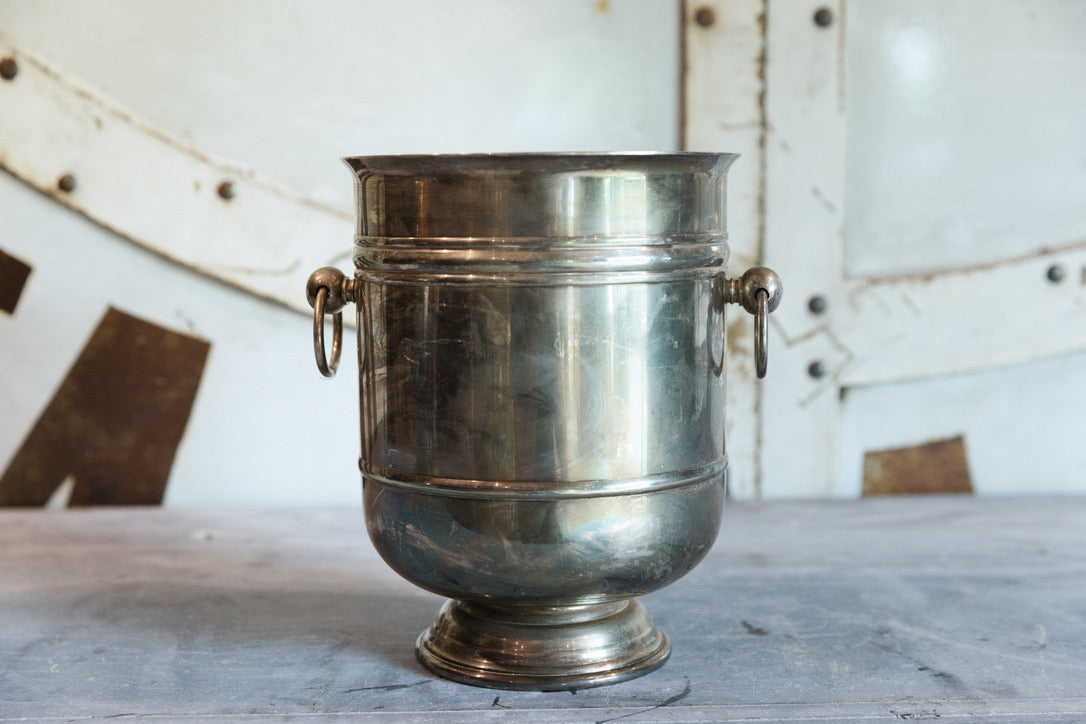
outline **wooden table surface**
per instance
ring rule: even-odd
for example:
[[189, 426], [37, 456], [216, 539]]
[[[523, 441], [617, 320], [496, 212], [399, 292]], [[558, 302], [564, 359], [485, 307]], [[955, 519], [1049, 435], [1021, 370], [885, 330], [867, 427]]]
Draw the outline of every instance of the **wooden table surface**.
[[152, 508], [0, 511], [0, 721], [52, 721], [120, 717], [175, 721], [287, 720], [604, 722], [829, 721], [941, 719], [959, 721], [1086, 721], [1086, 498], [928, 497], [729, 505], [720, 537], [706, 560], [687, 577], [643, 600], [673, 641], [672, 659], [661, 669], [640, 679], [608, 687], [559, 693], [512, 692], [470, 687], [434, 678], [415, 662], [412, 642], [436, 613], [441, 600], [396, 577], [378, 557], [366, 539], [361, 509], [200, 510]]

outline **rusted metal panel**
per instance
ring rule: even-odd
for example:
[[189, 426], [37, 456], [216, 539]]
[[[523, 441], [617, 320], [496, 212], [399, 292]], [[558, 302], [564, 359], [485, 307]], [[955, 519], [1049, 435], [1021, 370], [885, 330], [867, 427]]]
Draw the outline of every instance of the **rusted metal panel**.
[[63, 382], [23, 442], [0, 479], [0, 506], [44, 505], [67, 476], [73, 475], [75, 480], [70, 499], [70, 505], [158, 504], [162, 501], [175, 453], [189, 418], [210, 346], [206, 341], [161, 327], [110, 307]]
[[913, 446], [868, 452], [864, 455], [863, 470], [863, 496], [945, 493], [973, 493], [973, 486], [967, 459], [964, 437], [960, 435], [949, 439], [936, 440]]
[[0, 249], [0, 310], [10, 315], [14, 313], [24, 286], [32, 270], [29, 264], [5, 252]]

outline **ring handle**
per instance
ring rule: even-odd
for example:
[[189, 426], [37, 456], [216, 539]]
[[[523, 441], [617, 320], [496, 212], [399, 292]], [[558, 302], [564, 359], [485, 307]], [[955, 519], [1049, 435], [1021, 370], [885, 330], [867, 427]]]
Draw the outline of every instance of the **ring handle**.
[[768, 321], [769, 313], [768, 309], [769, 293], [764, 289], [758, 289], [756, 293], [754, 331], [754, 350], [756, 375], [759, 380], [766, 376], [768, 359]]
[[314, 303], [314, 348], [315, 358], [318, 369], [323, 376], [330, 379], [335, 377], [340, 360], [342, 343], [342, 311], [333, 313], [333, 333], [331, 362], [327, 360], [324, 334], [325, 326], [324, 320], [326, 303], [330, 292], [326, 287], [322, 287], [318, 290]]
[[[311, 274], [307, 282], [307, 298], [314, 310], [313, 344], [316, 363], [319, 371], [325, 378], [334, 378], [338, 367], [342, 348], [342, 308], [348, 303], [354, 301], [355, 283], [335, 267], [322, 267]], [[333, 314], [333, 334], [331, 360], [327, 358], [325, 339], [325, 314]]]
[[723, 302], [739, 304], [755, 317], [754, 346], [756, 375], [760, 379], [764, 378], [767, 372], [768, 354], [768, 316], [778, 307], [783, 291], [779, 276], [773, 270], [763, 267], [751, 267], [739, 279], [723, 279]]

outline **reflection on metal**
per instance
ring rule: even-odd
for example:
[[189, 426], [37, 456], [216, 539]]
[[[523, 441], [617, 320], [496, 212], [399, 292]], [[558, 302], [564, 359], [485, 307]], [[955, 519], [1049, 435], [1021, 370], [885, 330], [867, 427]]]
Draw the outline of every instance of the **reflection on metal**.
[[501, 688], [572, 689], [627, 680], [655, 669], [666, 661], [671, 645], [635, 598], [673, 582], [698, 564], [717, 535], [723, 504], [726, 303], [739, 303], [758, 318], [756, 348], [764, 371], [767, 317], [780, 300], [781, 283], [773, 271], [755, 267], [737, 279], [726, 279], [726, 173], [734, 154], [538, 154], [347, 158], [355, 174], [359, 216], [354, 279], [320, 268], [305, 289], [314, 308], [315, 350], [322, 374], [334, 369], [340, 326], [328, 363], [323, 342], [324, 314], [352, 301], [358, 305], [364, 496], [369, 537], [387, 563], [410, 582], [452, 599], [416, 644], [424, 666], [455, 681]]
[[139, 244], [190, 268], [260, 296], [309, 313], [295, 291], [305, 282], [307, 269], [344, 259], [343, 240], [351, 237], [350, 215], [297, 196], [238, 164], [211, 158], [152, 127], [100, 95], [0, 36], [0, 56], [11, 59], [16, 71], [0, 88], [0, 166], [72, 209]]

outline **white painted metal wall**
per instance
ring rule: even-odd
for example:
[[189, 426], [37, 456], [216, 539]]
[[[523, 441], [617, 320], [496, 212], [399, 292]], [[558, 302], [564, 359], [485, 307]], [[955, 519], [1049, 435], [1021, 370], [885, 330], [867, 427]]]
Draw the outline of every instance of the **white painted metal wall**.
[[[1086, 430], [1086, 354], [1082, 353], [1086, 331], [1086, 70], [1086, 4], [1066, 0], [919, 2], [849, 2], [846, 26], [846, 133], [844, 271], [852, 279], [951, 270], [934, 277], [931, 286], [940, 292], [924, 315], [944, 318], [910, 335], [914, 354], [898, 345], [889, 348], [903, 362], [893, 374], [848, 386], [841, 408], [841, 430], [833, 495], [850, 496], [859, 492], [863, 451], [917, 443], [935, 437], [964, 436], [977, 493], [1086, 492], [1086, 452], [1081, 443]], [[908, 329], [915, 314], [890, 300], [894, 315], [877, 313], [866, 324]], [[884, 284], [882, 298], [924, 282]], [[1065, 277], [1054, 284], [1045, 275], [1054, 265]]]
[[[0, 173], [0, 247], [34, 267], [14, 316], [0, 316], [0, 470], [6, 465], [80, 351], [107, 304], [213, 343], [195, 407], [176, 458], [164, 502], [175, 505], [358, 503], [358, 385], [348, 373], [329, 384], [320, 379], [312, 362], [311, 321], [304, 299], [304, 279], [316, 265], [350, 260], [352, 179], [339, 160], [343, 155], [466, 151], [676, 149], [679, 124], [679, 10], [673, 2], [405, 2], [162, 2], [138, 0], [20, 2], [0, 1], [0, 55], [19, 60], [18, 81], [1, 87], [0, 140], [5, 165], [30, 184]], [[73, 173], [79, 186], [69, 195], [55, 192], [57, 177]], [[235, 196], [228, 204], [214, 192], [221, 179], [234, 183]], [[64, 206], [122, 231], [136, 242], [124, 240]], [[306, 308], [304, 315], [258, 299], [253, 294]]]
[[[732, 120], [721, 111], [689, 116], [688, 139], [695, 148], [742, 143], [762, 166], [762, 211], [738, 214], [732, 236], [756, 239], [755, 247], [785, 278], [787, 300], [775, 317], [770, 381], [750, 392], [750, 381], [731, 378], [732, 392], [758, 410], [758, 430], [741, 438], [745, 454], [732, 462], [745, 494], [770, 497], [859, 495], [864, 452], [912, 445], [961, 434], [977, 492], [1061, 492], [1086, 490], [1086, 456], [1080, 444], [1086, 388], [1086, 308], [1086, 98], [1081, 83], [1086, 69], [1086, 5], [1070, 2], [814, 2], [772, 0], [742, 3], [706, 3], [718, 22], [690, 27], [690, 109], [730, 87], [745, 115]], [[730, 36], [761, 26], [762, 47], [737, 45]], [[762, 84], [732, 83], [729, 75], [740, 66], [749, 79], [752, 58]], [[807, 301], [816, 294], [827, 301], [826, 312], [812, 313]]]
[[[28, 183], [51, 190], [61, 172], [80, 178], [78, 192], [53, 201], [8, 175], [0, 175], [0, 246], [35, 267], [16, 316], [0, 318], [0, 467], [5, 465], [108, 304], [212, 341], [212, 352], [166, 496], [170, 505], [356, 502], [357, 387], [348, 374], [326, 385], [311, 367], [308, 318], [259, 296], [302, 307], [301, 284], [314, 263], [344, 262], [350, 246], [350, 179], [336, 159], [351, 154], [459, 151], [654, 149], [737, 151], [744, 155], [731, 171], [729, 209], [734, 271], [762, 260], [782, 273], [787, 296], [773, 323], [768, 380], [753, 381], [749, 319], [733, 315], [728, 434], [732, 493], [738, 497], [856, 496], [864, 452], [963, 434], [977, 492], [1086, 491], [1082, 411], [1086, 404], [1086, 119], [1086, 4], [1063, 0], [877, 1], [738, 0], [680, 4], [669, 0], [322, 2], [0, 2], [0, 52], [24, 58], [21, 89], [41, 102], [0, 107], [4, 163]], [[62, 203], [127, 234], [134, 244], [63, 208]], [[213, 192], [222, 179], [235, 183], [236, 196], [227, 204]], [[808, 311], [814, 294], [828, 300], [823, 314]], [[1058, 284], [1046, 276], [1054, 265], [1065, 273]], [[829, 10], [830, 23], [813, 22], [819, 9]], [[109, 153], [91, 152], [104, 133]]]

